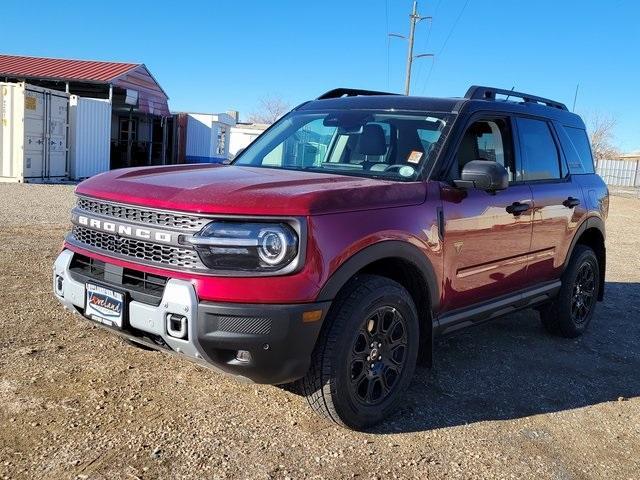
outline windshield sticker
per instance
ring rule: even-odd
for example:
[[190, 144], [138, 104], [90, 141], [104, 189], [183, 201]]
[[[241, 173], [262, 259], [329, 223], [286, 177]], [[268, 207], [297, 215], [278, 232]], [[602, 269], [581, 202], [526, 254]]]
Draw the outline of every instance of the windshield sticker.
[[423, 154], [423, 152], [417, 151], [413, 150], [415, 151], [411, 151], [407, 158], [407, 162], [410, 163], [415, 164], [419, 164], [422, 158]]
[[408, 166], [402, 166], [399, 170], [399, 174], [403, 177], [410, 177], [414, 175], [415, 171], [414, 167]]

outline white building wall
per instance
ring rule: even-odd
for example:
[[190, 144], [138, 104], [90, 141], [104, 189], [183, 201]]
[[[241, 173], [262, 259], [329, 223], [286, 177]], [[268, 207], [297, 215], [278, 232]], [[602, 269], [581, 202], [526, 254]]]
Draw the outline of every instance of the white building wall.
[[231, 128], [229, 146], [229, 154], [232, 159], [236, 154], [237, 156], [238, 151], [245, 148], [252, 142], [268, 127], [267, 125], [261, 126], [252, 125], [251, 127], [239, 125], [237, 125]]
[[[235, 124], [235, 119], [227, 114], [211, 114], [187, 113], [186, 155], [186, 163], [220, 162], [229, 158], [229, 144], [231, 127]], [[224, 145], [220, 146], [221, 150], [219, 152], [219, 133], [221, 129], [224, 129], [223, 141]]]
[[89, 177], [109, 170], [110, 166], [111, 107], [110, 100], [87, 98], [72, 95], [70, 99], [69, 118], [69, 169], [70, 177], [76, 180]]

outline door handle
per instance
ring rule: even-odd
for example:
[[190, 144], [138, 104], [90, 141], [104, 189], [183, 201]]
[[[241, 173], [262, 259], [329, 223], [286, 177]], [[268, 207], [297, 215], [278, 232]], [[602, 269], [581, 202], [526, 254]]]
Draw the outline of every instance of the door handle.
[[576, 198], [572, 197], [568, 197], [563, 203], [564, 206], [568, 208], [573, 208], [579, 205], [580, 205], [580, 200]]
[[506, 211], [511, 214], [515, 216], [519, 216], [530, 208], [530, 205], [526, 203], [515, 202], [510, 205], [506, 207]]

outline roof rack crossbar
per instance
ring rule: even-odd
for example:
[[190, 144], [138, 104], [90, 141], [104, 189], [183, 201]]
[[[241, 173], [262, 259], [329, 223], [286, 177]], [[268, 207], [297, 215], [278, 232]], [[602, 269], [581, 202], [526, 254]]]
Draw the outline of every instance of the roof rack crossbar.
[[568, 110], [568, 108], [562, 103], [549, 99], [516, 91], [483, 86], [476, 86], [474, 85], [469, 88], [465, 95], [466, 99], [496, 100], [496, 95], [499, 94], [511, 97], [521, 98], [526, 103], [539, 103], [551, 107], [563, 110]]
[[356, 89], [344, 88], [337, 88], [326, 92], [318, 97], [317, 96], [317, 100], [329, 99], [345, 97], [360, 96], [368, 96], [391, 95], [399, 95], [395, 93], [377, 91]]

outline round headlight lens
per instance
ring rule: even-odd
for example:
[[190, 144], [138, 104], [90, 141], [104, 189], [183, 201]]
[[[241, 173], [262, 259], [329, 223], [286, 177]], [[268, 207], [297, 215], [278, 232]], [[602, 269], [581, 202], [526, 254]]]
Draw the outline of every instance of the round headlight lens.
[[284, 234], [280, 231], [266, 230], [262, 230], [259, 235], [260, 245], [258, 252], [261, 259], [263, 261], [269, 265], [276, 265], [281, 263], [287, 252], [286, 247], [287, 240]]

